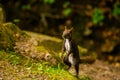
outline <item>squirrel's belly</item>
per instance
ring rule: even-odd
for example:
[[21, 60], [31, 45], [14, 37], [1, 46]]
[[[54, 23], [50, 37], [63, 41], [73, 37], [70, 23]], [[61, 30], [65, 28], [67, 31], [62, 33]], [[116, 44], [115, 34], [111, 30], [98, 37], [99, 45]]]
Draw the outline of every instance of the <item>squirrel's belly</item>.
[[68, 39], [66, 39], [65, 43], [65, 47], [67, 52], [70, 51], [70, 43]]
[[[70, 43], [69, 39], [66, 39], [65, 44], [66, 52], [68, 53], [69, 52], [71, 48], [70, 49], [71, 45], [70, 47]], [[68, 57], [69, 62], [72, 64], [73, 64], [73, 55], [71, 53]]]

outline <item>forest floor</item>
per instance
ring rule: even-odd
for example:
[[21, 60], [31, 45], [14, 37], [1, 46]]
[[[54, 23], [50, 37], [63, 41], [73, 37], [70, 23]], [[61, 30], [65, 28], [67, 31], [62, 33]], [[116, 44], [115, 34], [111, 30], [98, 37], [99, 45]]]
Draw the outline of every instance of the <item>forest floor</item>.
[[[79, 74], [80, 79], [78, 79], [78, 80], [120, 80], [120, 66], [119, 67], [117, 67], [118, 65], [116, 64], [117, 66], [115, 66], [114, 62], [113, 64], [108, 64], [104, 62], [99, 60], [96, 60], [96, 62], [92, 64], [80, 64], [80, 74]], [[0, 80], [59, 80], [59, 78], [58, 77], [54, 77], [54, 79], [52, 79], [51, 78], [49, 79], [49, 78], [45, 77], [45, 75], [42, 75], [38, 72], [38, 73], [32, 72], [32, 71], [28, 71], [31, 70], [23, 65], [12, 65], [12, 64], [6, 61], [2, 61], [2, 60], [0, 60]], [[77, 79], [75, 79], [73, 78], [73, 79], [70, 79], [66, 77], [66, 78], [62, 79], [62, 80], [77, 80]], [[71, 73], [71, 71], [73, 71], [73, 69], [70, 69], [70, 73]], [[67, 76], [68, 74], [66, 74]], [[72, 76], [72, 74], [70, 74]], [[64, 74], [62, 73], [64, 75]], [[62, 77], [62, 75], [61, 76]], [[39, 71], [39, 70], [38, 70]], [[60, 74], [61, 74], [61, 73]], [[60, 75], [59, 75], [60, 76]], [[60, 79], [61, 79], [61, 78]]]
[[111, 63], [111, 64], [106, 61], [106, 62], [101, 60], [97, 60], [92, 64], [81, 64], [80, 67], [80, 75], [81, 75], [85, 74], [89, 76], [91, 80], [120, 80], [120, 75], [119, 77], [120, 71], [120, 64], [118, 63]]
[[[96, 60], [95, 62], [90, 64], [84, 63], [80, 64], [79, 78], [81, 79], [75, 79], [77, 78], [73, 77], [74, 71], [74, 69], [72, 68], [68, 71], [65, 70], [63, 66], [61, 67], [58, 63], [57, 67], [50, 66], [50, 65], [44, 62], [40, 62], [32, 59], [22, 58], [24, 57], [20, 55], [15, 53], [16, 52], [10, 52], [0, 51], [0, 80], [120, 80], [120, 63], [110, 63], [107, 61], [100, 60]], [[45, 41], [44, 40], [45, 40], [49, 42], [50, 43], [50, 38], [46, 36], [46, 40], [44, 35], [38, 37], [36, 34], [31, 33], [27, 32], [29, 34], [33, 36], [39, 40]], [[52, 49], [51, 46], [53, 43], [51, 44], [49, 44], [45, 47], [51, 47], [47, 49]], [[54, 47], [55, 46], [57, 45], [58, 47], [59, 38], [57, 43], [54, 42]], [[52, 39], [56, 40], [55, 38]]]

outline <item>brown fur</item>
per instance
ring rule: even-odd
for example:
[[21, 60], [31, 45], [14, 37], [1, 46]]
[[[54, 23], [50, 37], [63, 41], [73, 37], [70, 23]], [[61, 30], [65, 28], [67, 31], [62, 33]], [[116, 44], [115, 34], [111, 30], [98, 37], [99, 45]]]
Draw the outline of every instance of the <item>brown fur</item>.
[[[73, 28], [67, 29], [67, 27], [65, 27], [65, 30], [64, 30], [62, 35], [63, 39], [63, 44], [62, 53], [64, 54], [65, 51], [66, 53], [66, 54], [63, 58], [63, 62], [68, 66], [68, 70], [71, 66], [72, 65], [73, 65], [75, 69], [76, 73], [77, 78], [78, 77], [79, 71], [79, 63], [80, 61], [78, 48], [75, 42], [72, 38], [72, 34]], [[69, 61], [72, 61], [68, 59], [71, 59], [68, 57], [72, 56], [72, 60], [73, 64]], [[66, 47], [67, 46], [69, 47]]]

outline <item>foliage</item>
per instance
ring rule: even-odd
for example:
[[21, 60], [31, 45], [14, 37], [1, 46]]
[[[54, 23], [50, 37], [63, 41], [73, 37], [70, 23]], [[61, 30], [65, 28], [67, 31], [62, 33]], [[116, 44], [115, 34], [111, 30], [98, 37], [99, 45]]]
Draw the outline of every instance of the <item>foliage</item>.
[[63, 14], [66, 16], [70, 16], [69, 15], [72, 11], [73, 10], [69, 7], [70, 3], [68, 0], [67, 2], [63, 3], [63, 7], [66, 9], [63, 10]]
[[20, 19], [15, 19], [12, 21], [16, 23], [20, 22]]
[[55, 0], [43, 0], [44, 3], [52, 4], [55, 3]]
[[31, 9], [31, 5], [29, 4], [25, 4], [27, 5], [22, 5], [22, 10], [30, 10]]
[[45, 70], [45, 73], [49, 74], [49, 77], [53, 80], [57, 79], [56, 78], [56, 77], [61, 80], [65, 80], [66, 77], [68, 80], [74, 80], [75, 78], [68, 73], [68, 72], [63, 69], [65, 68], [62, 68], [62, 65], [61, 67], [59, 63], [58, 65], [50, 67]]
[[116, 4], [113, 10], [113, 13], [115, 16], [120, 15], [120, 3], [118, 4]]
[[69, 15], [72, 11], [72, 9], [70, 8], [66, 8], [63, 12], [63, 13], [65, 16], [69, 16]]
[[[3, 59], [4, 61], [4, 59], [8, 61], [11, 61], [9, 62], [13, 64], [11, 65], [15, 65], [19, 64], [19, 60], [18, 62], [19, 59], [20, 58], [15, 55], [13, 54], [15, 53], [11, 52], [10, 51], [11, 55], [6, 55], [8, 54], [2, 51], [0, 51], [0, 55], [1, 55], [0, 59]], [[3, 57], [5, 58], [2, 58]]]
[[98, 23], [102, 22], [102, 21], [104, 18], [104, 16], [101, 9], [95, 9], [93, 15], [92, 20], [94, 24], [98, 24]]

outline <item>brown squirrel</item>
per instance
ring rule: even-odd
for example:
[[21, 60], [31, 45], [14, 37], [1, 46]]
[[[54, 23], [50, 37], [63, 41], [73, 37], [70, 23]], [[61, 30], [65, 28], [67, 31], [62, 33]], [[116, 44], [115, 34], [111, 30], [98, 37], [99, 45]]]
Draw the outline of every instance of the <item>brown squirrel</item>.
[[72, 34], [73, 28], [67, 29], [66, 25], [65, 27], [65, 31], [64, 29], [62, 36], [63, 40], [62, 55], [63, 55], [66, 50], [66, 52], [65, 56], [63, 56], [63, 62], [68, 66], [67, 70], [68, 69], [73, 65], [76, 72], [76, 75], [74, 76], [78, 77], [79, 71], [79, 66], [80, 60], [78, 48], [75, 42], [72, 38]]

